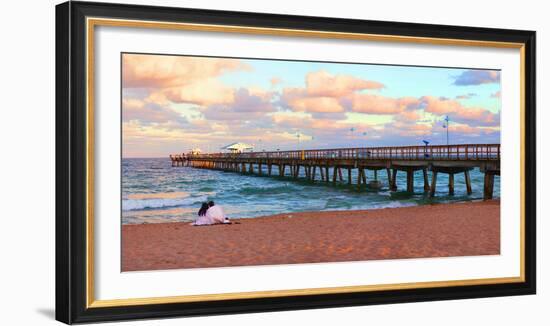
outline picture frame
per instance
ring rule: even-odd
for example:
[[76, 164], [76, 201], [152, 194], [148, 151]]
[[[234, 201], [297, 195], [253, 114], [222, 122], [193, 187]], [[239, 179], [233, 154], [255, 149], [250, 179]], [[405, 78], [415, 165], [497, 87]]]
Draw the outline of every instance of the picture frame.
[[[535, 32], [514, 30], [345, 19], [144, 6], [71, 1], [56, 6], [56, 319], [67, 324], [106, 321], [185, 316], [195, 316], [368, 305], [532, 294], [536, 294], [536, 119]], [[94, 121], [94, 108], [97, 102], [94, 96], [95, 71], [94, 52], [95, 30], [101, 26], [168, 31], [179, 30], [211, 33], [298, 38], [304, 42], [313, 38], [396, 43], [405, 46], [417, 46], [428, 45], [512, 49], [519, 52], [520, 86], [520, 172], [520, 216], [515, 216], [520, 222], [520, 241], [517, 245], [520, 256], [519, 277], [508, 277], [387, 284], [361, 284], [346, 287], [310, 288], [231, 293], [217, 293], [205, 295], [155, 296], [98, 300], [95, 294], [95, 270], [97, 266], [94, 251], [95, 232], [94, 213], [97, 204], [94, 200], [94, 159], [97, 155], [94, 145], [94, 133], [102, 128]]]

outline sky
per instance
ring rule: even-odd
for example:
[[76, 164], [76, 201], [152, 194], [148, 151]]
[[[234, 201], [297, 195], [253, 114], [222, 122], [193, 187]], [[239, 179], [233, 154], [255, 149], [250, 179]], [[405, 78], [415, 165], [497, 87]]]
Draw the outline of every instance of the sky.
[[[447, 129], [450, 144], [479, 143], [500, 143], [500, 71], [450, 68], [294, 61], [279, 60], [137, 54], [124, 53], [122, 59], [122, 157], [165, 157], [170, 154], [185, 153], [194, 148], [199, 148], [204, 152], [220, 152], [223, 146], [236, 142], [242, 142], [253, 145], [256, 151], [414, 145], [423, 145], [423, 139], [434, 145], [446, 143]], [[448, 126], [444, 119], [449, 116]]]

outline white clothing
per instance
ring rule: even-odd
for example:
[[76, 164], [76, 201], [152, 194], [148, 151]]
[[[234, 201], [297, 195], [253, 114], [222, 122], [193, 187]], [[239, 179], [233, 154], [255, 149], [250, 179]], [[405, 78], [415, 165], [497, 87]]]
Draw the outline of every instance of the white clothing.
[[221, 206], [216, 205], [211, 207], [210, 207], [207, 211], [205, 216], [209, 218], [214, 223], [224, 223], [225, 221], [225, 215]]
[[227, 223], [225, 215], [221, 206], [219, 206], [215, 205], [215, 206], [210, 207], [207, 211], [205, 215], [201, 216], [199, 216], [197, 220], [192, 224], [194, 225], [209, 225], [223, 223]]

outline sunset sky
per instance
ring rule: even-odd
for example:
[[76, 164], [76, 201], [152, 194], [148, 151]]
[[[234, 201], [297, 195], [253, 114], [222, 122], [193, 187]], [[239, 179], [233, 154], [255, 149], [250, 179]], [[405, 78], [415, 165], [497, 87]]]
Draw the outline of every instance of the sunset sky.
[[255, 150], [304, 149], [404, 145], [422, 145], [422, 140], [427, 140], [434, 144], [446, 144], [444, 118], [449, 115], [450, 143], [500, 143], [500, 71], [357, 64], [352, 64], [175, 56], [122, 54], [122, 117], [123, 157], [165, 157], [169, 154], [186, 152], [195, 147], [211, 152], [218, 152], [222, 146], [235, 142], [243, 142], [255, 145]]

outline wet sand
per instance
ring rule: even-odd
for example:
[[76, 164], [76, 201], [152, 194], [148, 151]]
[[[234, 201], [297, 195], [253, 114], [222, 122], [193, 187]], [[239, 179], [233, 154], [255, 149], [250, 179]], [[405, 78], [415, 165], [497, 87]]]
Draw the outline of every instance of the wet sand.
[[122, 271], [129, 271], [236, 266], [353, 261], [388, 259], [488, 255], [500, 254], [500, 201], [442, 204], [371, 210], [290, 213], [250, 219], [233, 219], [238, 224], [206, 226], [192, 226], [188, 223], [174, 223], [127, 225], [122, 226]]

